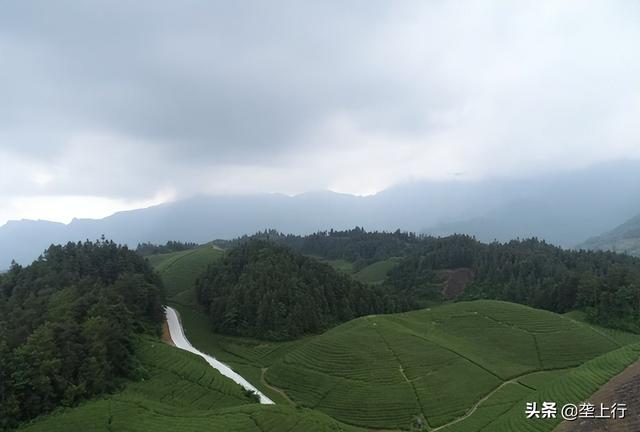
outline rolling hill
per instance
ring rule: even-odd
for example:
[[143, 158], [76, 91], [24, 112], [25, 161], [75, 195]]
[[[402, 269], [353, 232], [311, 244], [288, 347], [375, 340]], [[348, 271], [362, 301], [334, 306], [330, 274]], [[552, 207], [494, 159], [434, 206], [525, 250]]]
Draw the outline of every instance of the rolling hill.
[[[48, 415], [40, 417], [22, 426], [19, 430], [32, 431], [60, 431], [79, 430], [96, 432], [122, 430], [137, 432], [160, 431], [190, 431], [279, 432], [283, 430], [301, 430], [313, 432], [358, 432], [358, 428], [343, 424], [318, 411], [288, 405], [269, 406], [256, 404], [253, 398], [237, 385], [204, 362], [200, 357], [167, 345], [152, 337], [143, 336], [138, 339], [136, 353], [140, 370], [145, 372], [142, 380], [129, 382], [123, 390], [84, 402], [76, 407], [61, 408]], [[154, 264], [174, 299], [192, 299], [195, 278], [212, 262], [220, 258], [223, 253], [220, 249], [206, 245], [192, 250], [148, 256], [149, 261]]]
[[355, 279], [363, 283], [372, 284], [376, 285], [381, 284], [385, 281], [390, 270], [396, 267], [400, 262], [402, 258], [396, 257], [395, 257], [375, 262], [365, 267], [352, 275]]
[[[367, 316], [353, 320], [317, 336], [286, 342], [274, 342], [212, 334], [204, 315], [187, 307], [179, 306], [185, 328], [194, 345], [230, 364], [278, 403], [313, 408], [345, 423], [367, 428], [384, 429], [406, 429], [419, 424], [448, 432], [473, 432], [483, 430], [488, 424], [500, 425], [485, 431], [528, 430], [531, 424], [510, 429], [511, 422], [521, 422], [523, 402], [550, 395], [560, 400], [581, 401], [640, 356], [639, 336], [589, 325], [568, 317], [515, 304], [495, 301], [474, 301], [457, 303], [400, 314]], [[556, 423], [542, 422], [533, 426], [535, 431], [550, 431]]]
[[267, 406], [253, 403], [240, 387], [213, 369], [197, 356], [169, 346], [151, 338], [145, 338], [140, 341], [138, 352], [142, 364], [149, 373], [143, 381], [131, 383], [122, 391], [99, 399], [86, 402], [78, 407], [61, 409], [53, 414], [38, 419], [18, 430], [32, 432], [100, 431], [163, 432], [183, 431], [188, 432], [219, 431], [248, 432], [279, 432], [283, 430], [302, 430], [312, 432], [356, 432], [357, 428], [341, 424], [321, 413], [308, 409], [298, 409], [287, 406]]
[[265, 376], [269, 383], [284, 390], [295, 401], [320, 410], [347, 423], [376, 428], [402, 428], [424, 418], [431, 428], [442, 426], [462, 416], [484, 397], [507, 383], [517, 384], [536, 373], [572, 368], [619, 347], [615, 340], [581, 324], [558, 315], [512, 304], [489, 301], [468, 302], [402, 314], [370, 316], [352, 321], [322, 335], [289, 352], [269, 369]]
[[386, 292], [378, 287], [363, 284], [312, 258], [299, 254], [288, 248], [265, 240], [252, 239], [238, 245], [225, 254], [223, 258], [210, 265], [196, 281], [196, 298], [200, 307], [209, 315], [212, 328], [221, 333], [275, 340], [293, 339], [307, 334], [314, 334], [356, 317], [374, 313], [385, 313], [396, 309]]
[[[396, 430], [428, 425], [431, 429], [446, 432], [484, 432], [520, 430], [551, 431], [556, 422], [522, 423], [524, 401], [539, 400], [582, 401], [640, 356], [640, 336], [586, 324], [583, 313], [573, 312], [564, 316], [507, 302], [483, 300], [457, 303], [400, 314], [367, 316], [350, 321], [319, 335], [283, 342], [266, 341], [211, 333], [208, 317], [185, 304], [174, 304], [180, 312], [186, 333], [195, 346], [229, 364], [275, 401], [280, 406], [304, 406], [323, 413], [341, 422], [363, 428]], [[173, 271], [190, 264], [188, 256], [176, 262]]]
[[607, 250], [620, 253], [624, 253], [635, 256], [640, 256], [640, 215], [638, 215], [612, 230], [604, 234], [590, 238], [586, 241], [577, 247], [594, 250]]
[[164, 254], [149, 255], [147, 258], [152, 266], [157, 270], [163, 281], [167, 297], [171, 299], [177, 298], [183, 302], [190, 303], [194, 301], [193, 296], [193, 289], [197, 277], [201, 275], [210, 263], [222, 257], [223, 251], [216, 246], [208, 245], [203, 245], [197, 248], [183, 251]]

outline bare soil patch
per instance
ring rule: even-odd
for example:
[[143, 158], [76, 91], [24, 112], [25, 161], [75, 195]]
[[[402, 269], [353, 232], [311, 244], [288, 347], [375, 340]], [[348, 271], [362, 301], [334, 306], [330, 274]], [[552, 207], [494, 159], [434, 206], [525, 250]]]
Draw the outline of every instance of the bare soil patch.
[[598, 412], [601, 403], [606, 406], [610, 406], [615, 403], [626, 403], [627, 407], [625, 418], [621, 419], [580, 419], [571, 422], [567, 421], [562, 422], [553, 432], [640, 432], [640, 361], [637, 361], [611, 380], [589, 398], [589, 402], [595, 405]]
[[166, 319], [163, 320], [162, 338], [163, 342], [167, 343], [168, 345], [175, 346], [171, 338], [169, 329], [168, 324]]
[[439, 271], [439, 275], [444, 279], [442, 294], [448, 300], [454, 299], [464, 292], [467, 284], [471, 282], [474, 276], [473, 270], [469, 268], [460, 268], [456, 269]]

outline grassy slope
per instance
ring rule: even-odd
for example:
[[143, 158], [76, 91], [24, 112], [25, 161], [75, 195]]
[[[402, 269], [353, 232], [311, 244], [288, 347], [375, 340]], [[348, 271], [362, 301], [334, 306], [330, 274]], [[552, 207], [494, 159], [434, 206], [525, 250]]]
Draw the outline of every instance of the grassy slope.
[[317, 259], [317, 260], [330, 266], [335, 270], [342, 273], [351, 274], [354, 272], [353, 263], [345, 260], [340, 259], [334, 260], [329, 260], [314, 256], [310, 256], [313, 258]]
[[[183, 306], [179, 306], [188, 336], [194, 345], [230, 364], [278, 403], [293, 403], [314, 408], [346, 423], [375, 428], [407, 428], [419, 418], [426, 417], [431, 427], [443, 426], [472, 412], [465, 420], [451, 425], [449, 430], [472, 431], [471, 425], [494, 421], [507, 414], [526, 397], [533, 397], [536, 391], [553, 384], [585, 362], [625, 344], [640, 341], [639, 337], [620, 332], [607, 332], [562, 316], [509, 303], [489, 301], [479, 301], [450, 305], [402, 314], [361, 318], [342, 325], [322, 335], [285, 343], [267, 342], [210, 334], [205, 316]], [[630, 358], [623, 356], [622, 364]]]
[[589, 361], [555, 379], [550, 379], [535, 391], [524, 395], [513, 394], [507, 399], [501, 400], [497, 398], [479, 409], [471, 416], [460, 422], [440, 430], [444, 432], [509, 432], [513, 431], [532, 432], [546, 432], [551, 431], [561, 422], [561, 418], [542, 420], [543, 419], [527, 420], [524, 414], [524, 407], [527, 402], [536, 401], [540, 406], [543, 401], [556, 401], [558, 408], [567, 403], [576, 404], [587, 399], [592, 394], [629, 365], [637, 360], [640, 355], [640, 344], [636, 343], [605, 354]]
[[163, 280], [168, 298], [173, 299], [177, 298], [183, 302], [189, 304], [193, 302], [192, 289], [195, 283], [196, 278], [205, 270], [208, 264], [215, 260], [220, 258], [223, 254], [222, 250], [216, 247], [209, 245], [205, 245], [194, 249], [166, 254], [162, 254], [149, 256], [148, 259], [151, 264], [160, 274]]
[[288, 342], [273, 342], [226, 336], [212, 333], [205, 315], [187, 306], [179, 304], [171, 304], [180, 314], [186, 336], [195, 347], [202, 351], [213, 355], [220, 360], [231, 365], [233, 369], [262, 391], [276, 403], [291, 404], [280, 392], [278, 392], [263, 383], [262, 370], [268, 367], [281, 358], [289, 351], [305, 342], [304, 339]]
[[235, 370], [266, 394], [277, 403], [291, 404], [281, 393], [264, 384], [262, 376], [262, 369], [267, 367], [283, 355], [284, 351], [300, 342], [286, 343], [272, 343], [241, 338], [231, 338], [211, 333], [206, 316], [192, 307], [195, 305], [193, 291], [196, 278], [204, 271], [209, 263], [223, 256], [223, 250], [204, 247], [194, 250], [149, 256], [149, 260], [160, 274], [167, 289], [170, 303], [180, 314], [186, 334], [191, 343], [200, 350], [214, 355], [222, 361], [232, 365]]
[[299, 342], [287, 343], [272, 343], [241, 338], [231, 338], [211, 333], [208, 321], [205, 315], [193, 308], [195, 304], [193, 290], [196, 277], [203, 272], [209, 263], [223, 256], [223, 251], [219, 249], [205, 249], [199, 248], [194, 250], [150, 256], [149, 260], [159, 272], [165, 285], [174, 296], [168, 295], [170, 304], [179, 312], [186, 334], [190, 342], [201, 351], [209, 353], [222, 361], [231, 365], [241, 375], [277, 403], [291, 404], [281, 393], [264, 384], [262, 376], [262, 369], [267, 367], [283, 355], [284, 351]]
[[353, 275], [353, 278], [363, 283], [372, 284], [380, 284], [384, 282], [387, 276], [388, 272], [400, 263], [401, 258], [392, 258], [376, 262], [364, 268]]
[[[525, 399], [575, 373], [583, 363], [622, 346], [640, 340], [636, 335], [600, 328], [572, 319], [580, 316], [562, 316], [508, 303], [488, 301], [455, 304], [397, 315], [368, 317], [347, 323], [320, 336], [284, 343], [268, 342], [211, 334], [205, 317], [188, 306], [189, 291], [182, 290], [172, 301], [181, 314], [188, 337], [196, 347], [217, 357], [230, 365], [279, 404], [296, 404], [315, 408], [347, 423], [376, 428], [408, 428], [419, 419], [445, 431], [471, 431], [520, 414], [517, 409]], [[175, 255], [157, 263], [166, 281], [173, 277], [172, 273], [201, 272], [207, 264], [188, 256], [181, 260]], [[375, 283], [389, 270], [382, 263], [375, 263], [365, 272], [364, 282]], [[630, 361], [628, 352], [608, 362], [621, 367]], [[570, 391], [590, 389], [593, 384], [582, 386], [569, 379]], [[594, 374], [601, 380], [612, 375], [614, 367]], [[173, 279], [185, 281], [181, 287], [192, 286], [195, 277]], [[333, 266], [349, 272], [342, 262], [330, 262]]]
[[623, 345], [631, 344], [638, 341], [638, 335], [615, 329], [612, 329], [588, 323], [586, 320], [586, 314], [582, 311], [574, 310], [563, 315], [577, 321], [610, 338]]
[[198, 357], [151, 339], [143, 339], [141, 343], [140, 356], [143, 365], [149, 372], [149, 379], [129, 384], [122, 392], [87, 402], [78, 407], [64, 409], [35, 421], [21, 429], [29, 432], [46, 431], [152, 431], [157, 432], [190, 431], [277, 432], [297, 426], [306, 431], [350, 431], [355, 429], [340, 424], [323, 414], [311, 410], [282, 406], [266, 406], [251, 403], [239, 386], [223, 376]]
[[515, 400], [533, 391], [536, 385], [553, 382], [556, 377], [549, 374], [530, 375], [541, 370], [559, 371], [578, 366], [591, 359], [620, 347], [619, 342], [589, 327], [562, 316], [513, 304], [493, 301], [477, 301], [388, 316], [373, 316], [354, 320], [308, 341], [287, 353], [268, 370], [265, 377], [270, 384], [285, 390], [291, 399], [306, 406], [313, 407], [347, 423], [378, 428], [407, 428], [419, 418], [426, 418], [431, 427], [442, 426], [464, 415], [484, 397], [499, 389], [495, 396]]

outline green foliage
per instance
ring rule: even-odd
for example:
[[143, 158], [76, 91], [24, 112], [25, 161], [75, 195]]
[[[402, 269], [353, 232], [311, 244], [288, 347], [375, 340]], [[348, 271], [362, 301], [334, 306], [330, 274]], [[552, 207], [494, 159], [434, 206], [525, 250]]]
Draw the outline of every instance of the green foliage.
[[305, 341], [304, 338], [291, 341], [269, 341], [224, 335], [211, 332], [211, 327], [208, 317], [203, 312], [181, 304], [171, 304], [179, 313], [182, 324], [189, 341], [198, 349], [215, 357], [221, 361], [232, 366], [231, 367], [278, 404], [288, 404], [287, 399], [278, 392], [262, 384], [262, 372], [289, 351]]
[[507, 412], [524, 398], [531, 394], [532, 390], [516, 382], [511, 382], [505, 384], [492, 394], [475, 409], [469, 416], [447, 426], [440, 430], [444, 432], [456, 431], [459, 432], [477, 432], [489, 425], [498, 418]]
[[226, 248], [231, 248], [254, 239], [270, 241], [290, 248], [305, 255], [320, 257], [329, 260], [341, 260], [353, 263], [357, 271], [372, 263], [394, 257], [405, 256], [418, 248], [426, 237], [419, 236], [413, 233], [402, 232], [398, 230], [394, 232], [368, 232], [361, 228], [357, 227], [351, 230], [341, 231], [322, 231], [306, 236], [300, 236], [280, 233], [274, 230], [259, 232], [252, 236], [244, 236], [231, 241], [216, 241], [217, 244]]
[[355, 431], [355, 429], [340, 424], [323, 414], [309, 410], [299, 410], [289, 407], [259, 405], [237, 385], [213, 369], [200, 358], [187, 352], [170, 347], [150, 338], [142, 338], [138, 344], [137, 354], [142, 365], [149, 373], [148, 379], [129, 383], [123, 391], [84, 403], [78, 407], [62, 409], [51, 415], [39, 419], [20, 429], [32, 432], [81, 431], [106, 432], [123, 430], [140, 432], [157, 431], [213, 431], [256, 432], [288, 430], [297, 425], [301, 430], [313, 432], [336, 431]]
[[178, 295], [184, 301], [193, 302], [193, 292], [197, 278], [204, 273], [208, 265], [221, 258], [224, 252], [215, 246], [205, 245], [194, 249], [167, 254], [157, 255], [148, 257], [150, 262], [161, 276], [166, 292], [168, 298], [174, 298]]
[[317, 258], [322, 262], [331, 266], [335, 270], [347, 274], [352, 274], [354, 271], [354, 265], [350, 262], [343, 259], [328, 260], [321, 258]]
[[136, 253], [143, 256], [151, 255], [156, 254], [164, 254], [174, 252], [178, 252], [191, 249], [198, 247], [198, 243], [189, 242], [169, 241], [164, 245], [156, 245], [148, 242], [144, 243], [139, 243], [136, 248]]
[[[407, 313], [361, 318], [348, 322], [321, 335], [287, 342], [264, 341], [210, 333], [205, 315], [188, 307], [178, 306], [186, 333], [195, 346], [229, 364], [279, 404], [294, 404], [319, 410], [347, 423], [373, 428], [408, 428], [424, 415], [431, 426], [453, 423], [469, 432], [478, 430], [511, 410], [523, 397], [554, 383], [586, 361], [625, 344], [640, 342], [640, 336], [602, 328], [576, 321], [560, 315], [515, 304], [492, 301], [475, 301], [459, 303]], [[414, 387], [405, 381], [403, 373]], [[475, 408], [469, 417], [461, 419]]]
[[343, 424], [317, 411], [307, 409], [276, 405], [267, 406], [254, 404], [214, 410], [187, 410], [169, 407], [165, 404], [136, 400], [109, 399], [93, 401], [82, 406], [45, 419], [21, 430], [28, 432], [57, 432], [80, 431], [103, 432], [125, 431], [130, 432], [173, 432], [177, 431], [188, 432], [273, 432], [292, 431], [315, 432], [364, 432], [363, 429]]
[[473, 269], [474, 280], [466, 286], [462, 299], [490, 298], [515, 302], [560, 313], [575, 309], [585, 309], [589, 322], [633, 332], [640, 332], [640, 259], [608, 252], [575, 251], [565, 250], [534, 239], [504, 243], [483, 244], [467, 236], [452, 236], [439, 239], [424, 239], [422, 248], [409, 256], [389, 272], [387, 287], [399, 293], [415, 305], [419, 305], [421, 299], [441, 300], [441, 286], [438, 279], [438, 270], [464, 267]]
[[472, 415], [463, 421], [442, 429], [442, 432], [509, 432], [513, 431], [534, 432], [548, 432], [553, 430], [560, 422], [562, 418], [527, 420], [524, 414], [524, 409], [527, 402], [537, 402], [539, 406], [544, 401], [556, 401], [558, 408], [568, 403], [577, 404], [585, 400], [599, 388], [612, 378], [638, 359], [640, 355], [640, 344], [633, 344], [618, 349], [595, 358], [547, 382], [534, 392], [526, 394], [517, 401], [517, 394], [507, 404], [485, 404]]
[[145, 332], [158, 333], [163, 315], [161, 283], [144, 259], [127, 249], [108, 241], [99, 241], [52, 246], [34, 263], [24, 268], [14, 265], [0, 280], [0, 401], [0, 426], [4, 428], [49, 411], [60, 405], [71, 406], [86, 398], [117, 389], [127, 378], [136, 378], [139, 373], [132, 340], [135, 334]]
[[219, 261], [213, 263], [197, 282], [197, 300], [205, 309], [210, 317], [215, 332], [277, 340], [293, 338], [306, 334], [319, 332], [335, 324], [347, 321], [358, 316], [389, 311], [394, 308], [379, 290], [361, 284], [323, 264], [313, 259], [293, 253], [290, 249], [260, 240], [251, 240], [233, 249]]
[[402, 259], [397, 257], [375, 262], [365, 267], [361, 270], [353, 275], [354, 279], [367, 284], [381, 284], [386, 280], [388, 273], [400, 263]]
[[[220, 244], [235, 246], [257, 238], [284, 245], [300, 253], [320, 258], [328, 262], [339, 263], [341, 268], [350, 266], [349, 273], [354, 273], [354, 278], [367, 283], [384, 283], [387, 293], [394, 298], [395, 304], [404, 307], [419, 308], [443, 301], [444, 280], [442, 270], [469, 268], [475, 277], [466, 287], [462, 299], [490, 298], [515, 302], [560, 313], [575, 309], [586, 310], [588, 322], [632, 332], [640, 332], [640, 259], [608, 252], [600, 252], [565, 250], [535, 239], [519, 240], [502, 243], [483, 244], [468, 236], [461, 235], [439, 238], [400, 232], [367, 232], [361, 228], [345, 231], [325, 231], [306, 236], [285, 235], [272, 230]], [[394, 266], [389, 260], [394, 257], [402, 258], [400, 263]]]
[[296, 403], [320, 410], [343, 422], [374, 428], [409, 428], [416, 418], [425, 418], [430, 427], [438, 427], [457, 420], [463, 416], [487, 395], [493, 396], [487, 405], [486, 400], [479, 405], [489, 406], [493, 403], [502, 406], [489, 412], [494, 418], [509, 409], [525, 393], [531, 392], [543, 382], [552, 383], [551, 375], [533, 375], [545, 370], [564, 372], [604, 353], [617, 349], [620, 344], [590, 327], [553, 313], [515, 304], [492, 301], [475, 301], [458, 303], [395, 315], [378, 315], [356, 319], [310, 339], [285, 352], [281, 359], [268, 368], [265, 378], [270, 385], [284, 390]]

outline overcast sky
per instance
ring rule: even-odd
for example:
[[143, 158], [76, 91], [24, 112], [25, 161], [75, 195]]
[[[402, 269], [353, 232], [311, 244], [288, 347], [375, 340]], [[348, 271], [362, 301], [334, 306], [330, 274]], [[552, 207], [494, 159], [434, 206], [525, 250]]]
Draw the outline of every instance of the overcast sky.
[[634, 1], [371, 1], [123, 1], [52, 1], [9, 0], [0, 3], [0, 222], [23, 217], [67, 221], [74, 217], [100, 217], [121, 209], [145, 206], [198, 193], [297, 192], [322, 189], [359, 194], [373, 193], [397, 183], [420, 179], [444, 180], [537, 175], [546, 171], [572, 169], [611, 159], [640, 158], [640, 2]]

